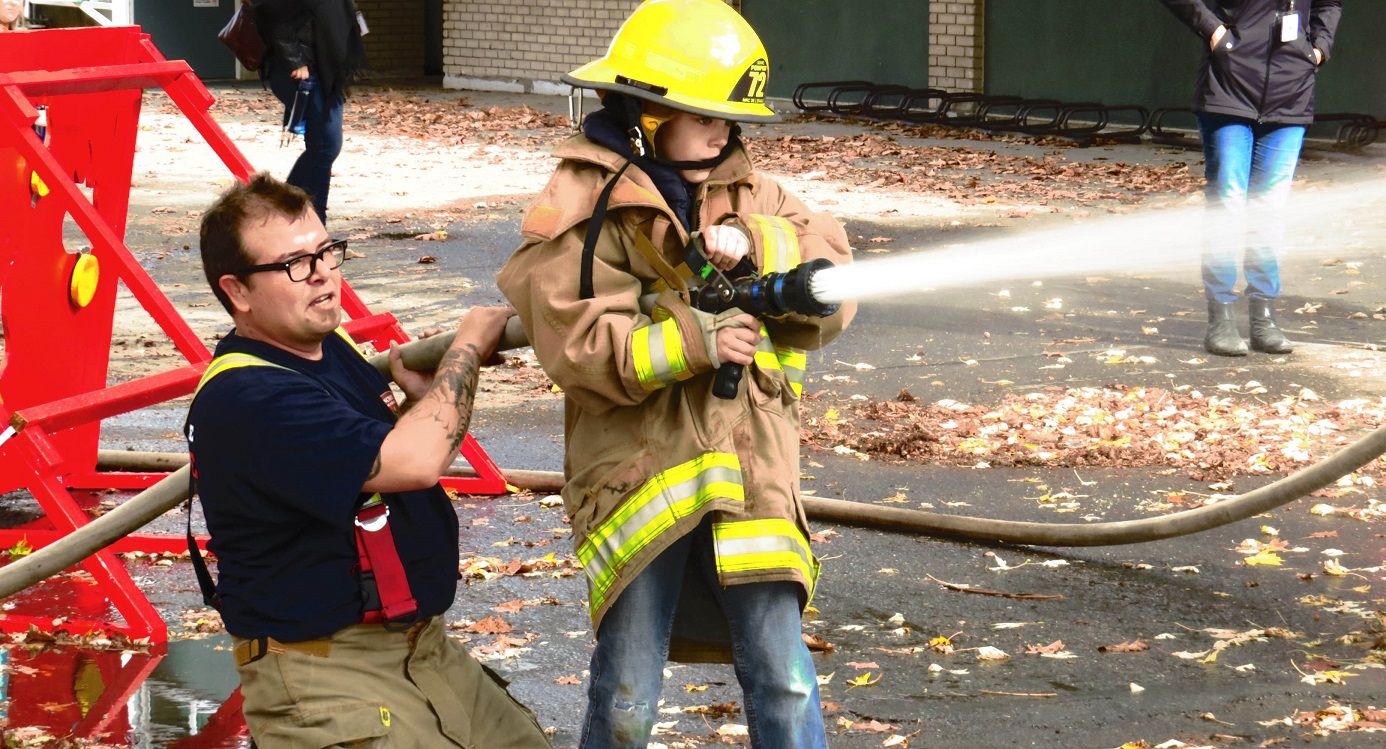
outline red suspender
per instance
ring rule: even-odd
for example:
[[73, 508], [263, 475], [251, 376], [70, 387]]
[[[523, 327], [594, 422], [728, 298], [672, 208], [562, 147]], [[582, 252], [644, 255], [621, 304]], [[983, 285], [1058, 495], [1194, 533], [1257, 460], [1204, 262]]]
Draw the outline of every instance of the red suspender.
[[362, 623], [383, 623], [411, 616], [418, 610], [417, 602], [413, 596], [388, 523], [389, 508], [377, 494], [356, 513], [355, 532], [363, 584], [373, 581], [379, 596], [381, 609], [365, 611]]

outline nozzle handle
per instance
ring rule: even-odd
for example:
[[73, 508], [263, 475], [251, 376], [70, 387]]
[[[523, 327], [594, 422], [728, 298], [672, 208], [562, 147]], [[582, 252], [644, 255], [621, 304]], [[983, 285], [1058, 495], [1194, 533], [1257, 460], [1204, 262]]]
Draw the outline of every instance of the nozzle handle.
[[715, 397], [725, 400], [731, 400], [736, 398], [744, 371], [744, 364], [726, 363], [720, 366], [715, 376], [712, 391]]

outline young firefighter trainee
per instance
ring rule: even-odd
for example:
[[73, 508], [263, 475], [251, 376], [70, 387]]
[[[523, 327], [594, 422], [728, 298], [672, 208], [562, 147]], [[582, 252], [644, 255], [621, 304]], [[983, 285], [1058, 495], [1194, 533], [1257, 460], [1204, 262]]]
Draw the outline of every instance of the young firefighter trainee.
[[[588, 582], [591, 615], [596, 632], [581, 747], [645, 747], [655, 720], [665, 660], [734, 662], [753, 747], [824, 747], [825, 743], [815, 670], [802, 637], [800, 617], [818, 578], [819, 564], [810, 550], [799, 490], [799, 404], [806, 354], [837, 337], [855, 313], [852, 306], [758, 318], [737, 307], [714, 313], [692, 308], [689, 293], [712, 268], [685, 250], [694, 231], [705, 241], [706, 259], [728, 278], [789, 271], [812, 260], [851, 262], [845, 232], [829, 215], [815, 213], [753, 167], [735, 123], [777, 121], [763, 100], [769, 60], [752, 28], [721, 0], [652, 0], [639, 6], [620, 28], [607, 55], [564, 76], [565, 83], [599, 91], [604, 106], [583, 121], [582, 133], [557, 147], [558, 169], [523, 219], [524, 242], [498, 276], [500, 289], [517, 308], [542, 366], [566, 395], [565, 503]], [[725, 365], [744, 365], [744, 375], [727, 400], [713, 395], [715, 375]]]
[[216, 586], [198, 557], [193, 557], [205, 598], [218, 608], [233, 641], [247, 721], [256, 744], [267, 749], [344, 747], [546, 749], [550, 746], [530, 712], [509, 696], [503, 683], [445, 634], [442, 615], [454, 601], [459, 560], [457, 516], [437, 479], [452, 462], [469, 424], [480, 365], [491, 356], [512, 309], [475, 307], [459, 323], [454, 341], [433, 374], [405, 370], [396, 346], [390, 349], [391, 376], [408, 398], [398, 408], [388, 383], [339, 329], [345, 242], [330, 239], [305, 192], [262, 174], [227, 191], [202, 217], [201, 253], [206, 279], [236, 325], [220, 342], [190, 406], [186, 433], [219, 574]]

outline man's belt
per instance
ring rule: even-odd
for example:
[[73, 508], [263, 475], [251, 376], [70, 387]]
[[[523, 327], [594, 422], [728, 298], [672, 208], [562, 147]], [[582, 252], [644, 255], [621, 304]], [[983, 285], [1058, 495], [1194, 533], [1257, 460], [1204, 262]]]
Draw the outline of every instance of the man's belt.
[[329, 657], [332, 643], [326, 639], [289, 642], [280, 641], [269, 637], [257, 637], [248, 639], [235, 647], [234, 658], [237, 666], [241, 667], [259, 660], [269, 654], [282, 654], [288, 651], [297, 652], [316, 657]]

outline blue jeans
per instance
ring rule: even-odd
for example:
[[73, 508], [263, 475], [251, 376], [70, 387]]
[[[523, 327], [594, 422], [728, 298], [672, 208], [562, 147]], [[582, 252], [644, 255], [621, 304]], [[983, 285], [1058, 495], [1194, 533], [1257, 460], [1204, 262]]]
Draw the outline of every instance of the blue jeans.
[[[319, 85], [309, 97], [304, 134], [305, 151], [299, 156], [286, 181], [311, 195], [315, 212], [325, 225], [332, 166], [341, 150], [343, 139], [343, 119], [344, 97], [339, 93], [331, 104]], [[285, 123], [288, 117], [288, 108], [292, 107], [299, 82], [291, 78], [288, 71], [270, 61], [268, 81], [273, 94], [286, 106]]]
[[1238, 254], [1243, 252], [1242, 265], [1248, 297], [1274, 299], [1280, 295], [1279, 258], [1283, 245], [1288, 197], [1306, 130], [1305, 126], [1265, 123], [1227, 115], [1196, 113], [1206, 160], [1206, 203], [1209, 209], [1204, 235], [1202, 273], [1207, 300], [1222, 303], [1237, 300]]
[[717, 581], [710, 524], [706, 522], [665, 550], [628, 585], [602, 619], [590, 665], [589, 700], [580, 746], [584, 749], [610, 749], [646, 746], [655, 720], [672, 627], [686, 567], [693, 564], [717, 596], [732, 634], [734, 669], [744, 694], [745, 714], [752, 746], [761, 749], [826, 749], [826, 740], [815, 668], [802, 637], [799, 584], [788, 582], [751, 583], [722, 588]]

